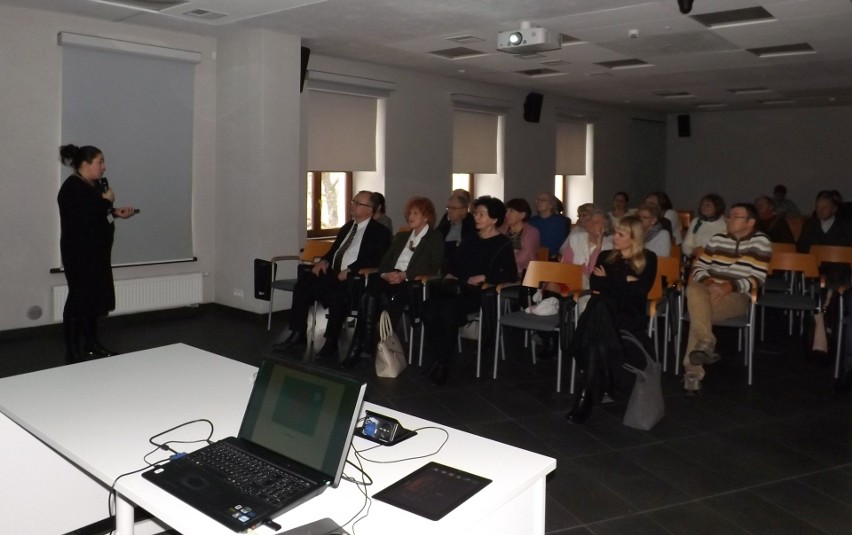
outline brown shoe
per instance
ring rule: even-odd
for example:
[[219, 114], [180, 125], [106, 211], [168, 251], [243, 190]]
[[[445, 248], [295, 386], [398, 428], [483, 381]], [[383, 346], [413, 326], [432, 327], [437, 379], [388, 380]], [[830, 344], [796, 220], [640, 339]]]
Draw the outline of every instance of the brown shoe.
[[697, 396], [701, 394], [702, 388], [701, 381], [697, 373], [691, 372], [686, 372], [683, 378], [684, 390], [688, 396]]

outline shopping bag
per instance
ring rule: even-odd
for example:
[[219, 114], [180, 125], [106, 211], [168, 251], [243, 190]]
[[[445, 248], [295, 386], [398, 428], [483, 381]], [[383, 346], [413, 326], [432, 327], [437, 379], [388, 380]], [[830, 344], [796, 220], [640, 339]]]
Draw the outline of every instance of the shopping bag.
[[381, 313], [379, 324], [380, 336], [380, 340], [377, 346], [375, 362], [376, 373], [378, 377], [395, 378], [406, 368], [407, 364], [405, 354], [401, 343], [398, 337], [393, 331], [391, 319], [387, 311]]
[[632, 390], [623, 419], [624, 425], [634, 428], [647, 431], [653, 428], [664, 416], [664, 401], [661, 385], [661, 364], [649, 355], [647, 350], [635, 336], [625, 330], [620, 330], [622, 340], [637, 346], [644, 356], [646, 361], [646, 366], [644, 371], [624, 363], [623, 368], [636, 375], [636, 381]]

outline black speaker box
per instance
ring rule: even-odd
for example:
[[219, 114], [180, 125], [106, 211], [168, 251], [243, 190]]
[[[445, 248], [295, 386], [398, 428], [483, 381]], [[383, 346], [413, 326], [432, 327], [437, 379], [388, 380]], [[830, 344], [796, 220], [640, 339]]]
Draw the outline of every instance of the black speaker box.
[[311, 52], [309, 48], [305, 47], [301, 47], [301, 59], [300, 82], [300, 94], [303, 90], [306, 76], [310, 54]]
[[254, 259], [254, 295], [256, 299], [270, 301], [271, 282], [274, 266], [270, 261], [263, 259]]
[[533, 123], [537, 123], [540, 121], [543, 99], [543, 95], [539, 93], [531, 92], [527, 96], [524, 105], [524, 112], [523, 116], [525, 121]]
[[677, 115], [678, 135], [680, 137], [691, 137], [691, 124], [690, 115], [686, 114]]

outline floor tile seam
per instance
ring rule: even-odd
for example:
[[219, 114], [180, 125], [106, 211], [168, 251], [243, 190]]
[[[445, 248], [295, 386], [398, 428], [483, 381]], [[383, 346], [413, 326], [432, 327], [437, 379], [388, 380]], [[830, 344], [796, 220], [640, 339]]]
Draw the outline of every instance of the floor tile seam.
[[[783, 447], [791, 452], [805, 457], [816, 463], [827, 466], [825, 469], [832, 469], [833, 467], [822, 461], [813, 457], [807, 452], [793, 446], [786, 442], [779, 442], [772, 440], [770, 441], [774, 444]], [[750, 426], [743, 426], [743, 429], [747, 431], [752, 432], [761, 437], [765, 437], [765, 433], [761, 433], [757, 427], [766, 424], [767, 422], [760, 424], [753, 424]], [[821, 436], [823, 439], [841, 446], [845, 445], [841, 442]], [[848, 463], [842, 463], [840, 466], [846, 465]], [[850, 459], [850, 463], [852, 463], [852, 456]], [[778, 421], [783, 422], [783, 419]]]
[[852, 504], [840, 500], [823, 490], [812, 485], [807, 482], [799, 479], [824, 472], [834, 471], [832, 470], [846, 468], [852, 465], [852, 463], [841, 465], [835, 468], [831, 468], [802, 476], [797, 476], [797, 482], [802, 484], [814, 491], [819, 493], [852, 510]]

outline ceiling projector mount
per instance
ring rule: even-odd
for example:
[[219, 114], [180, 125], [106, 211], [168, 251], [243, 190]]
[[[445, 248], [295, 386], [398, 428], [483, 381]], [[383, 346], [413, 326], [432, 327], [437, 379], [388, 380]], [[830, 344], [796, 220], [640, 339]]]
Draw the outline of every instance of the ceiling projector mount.
[[498, 34], [497, 49], [499, 51], [514, 54], [521, 54], [557, 50], [561, 48], [561, 34], [558, 32], [551, 32], [544, 28], [531, 26], [530, 22], [524, 20], [521, 24], [521, 29], [501, 32]]

